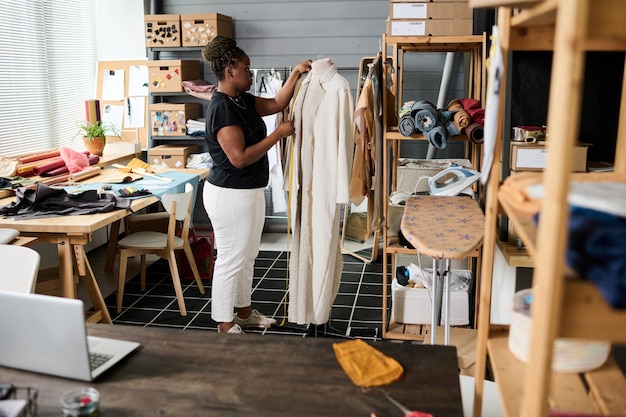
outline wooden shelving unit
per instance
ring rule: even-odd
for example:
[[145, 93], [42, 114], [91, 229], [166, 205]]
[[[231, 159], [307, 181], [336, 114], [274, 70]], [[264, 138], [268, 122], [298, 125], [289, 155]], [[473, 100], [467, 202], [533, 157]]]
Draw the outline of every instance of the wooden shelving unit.
[[[574, 146], [578, 136], [580, 111], [584, 81], [585, 55], [587, 51], [626, 51], [626, 2], [619, 0], [579, 0], [508, 1], [474, 0], [470, 4], [475, 7], [487, 7], [499, 2], [498, 15], [499, 40], [506, 66], [509, 51], [518, 50], [554, 50], [547, 126], [551, 134], [547, 144], [548, 160], [542, 179], [544, 190], [539, 225], [505, 193], [500, 192], [502, 136], [506, 107], [500, 105], [494, 161], [486, 191], [486, 219], [479, 307], [474, 416], [480, 417], [486, 364], [488, 356], [500, 394], [505, 416], [535, 417], [548, 415], [550, 409], [585, 414], [608, 415], [623, 415], [626, 410], [626, 379], [612, 359], [599, 369], [582, 374], [552, 373], [551, 366], [555, 338], [576, 338], [626, 344], [626, 310], [610, 309], [594, 285], [582, 279], [571, 278], [564, 261], [568, 237], [568, 214], [567, 197], [571, 180], [626, 182], [626, 84], [623, 88], [614, 172], [599, 174], [571, 174]], [[490, 333], [490, 307], [494, 252], [497, 241], [497, 217], [505, 213], [522, 240], [534, 264], [532, 318], [533, 323], [528, 364], [517, 360], [509, 351], [506, 333]], [[500, 93], [505, 94], [506, 74], [500, 81]], [[506, 102], [501, 94], [500, 103]]]
[[[382, 58], [385, 63], [389, 58], [395, 70], [391, 75], [393, 87], [394, 101], [390, 101], [386, 94], [383, 94], [383, 126], [384, 130], [383, 165], [384, 224], [383, 229], [383, 279], [382, 338], [405, 340], [424, 340], [423, 325], [408, 325], [400, 323], [388, 322], [387, 309], [389, 257], [393, 259], [391, 267], [395, 269], [395, 254], [416, 255], [416, 251], [391, 242], [387, 232], [388, 197], [396, 186], [397, 160], [399, 156], [399, 145], [401, 141], [412, 140], [428, 140], [421, 134], [406, 137], [399, 133], [396, 125], [387, 117], [390, 109], [394, 109], [392, 113], [397, 112], [403, 102], [402, 91], [405, 53], [454, 52], [464, 53], [469, 60], [468, 89], [467, 96], [482, 101], [484, 94], [484, 53], [486, 45], [486, 34], [467, 36], [392, 36], [382, 35]], [[466, 144], [466, 157], [472, 156], [474, 167], [478, 169], [479, 146], [471, 143], [465, 135], [448, 138], [448, 141], [463, 140]], [[388, 71], [383, 71], [383, 86], [387, 85]], [[479, 256], [478, 250], [475, 257]]]

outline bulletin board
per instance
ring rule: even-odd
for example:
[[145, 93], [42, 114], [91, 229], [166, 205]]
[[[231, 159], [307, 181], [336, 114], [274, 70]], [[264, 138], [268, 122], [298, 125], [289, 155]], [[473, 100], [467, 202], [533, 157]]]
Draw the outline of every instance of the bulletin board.
[[[97, 86], [96, 97], [99, 101], [101, 120], [111, 121], [121, 133], [121, 141], [141, 144], [141, 149], [146, 149], [148, 142], [148, 75], [147, 60], [126, 60], [122, 61], [99, 61], [97, 72]], [[111, 136], [106, 140], [119, 141], [115, 136]]]

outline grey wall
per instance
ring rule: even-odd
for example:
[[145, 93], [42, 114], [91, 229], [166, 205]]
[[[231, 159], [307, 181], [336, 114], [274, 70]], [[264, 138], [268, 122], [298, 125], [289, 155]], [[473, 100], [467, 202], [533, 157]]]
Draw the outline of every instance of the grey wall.
[[[282, 0], [265, 1], [247, 0], [220, 1], [216, 0], [153, 0], [150, 13], [183, 14], [216, 12], [233, 17], [234, 36], [240, 47], [250, 56], [252, 68], [288, 68], [306, 59], [324, 57], [331, 58], [356, 93], [359, 63], [362, 57], [376, 55], [381, 49], [381, 42], [389, 12], [389, 0], [300, 1]], [[409, 54], [405, 59], [405, 88], [403, 94], [405, 100], [426, 99], [436, 104], [446, 54], [434, 53]], [[448, 99], [465, 96], [462, 55], [456, 58]], [[403, 143], [402, 156], [420, 158], [426, 157], [427, 144], [423, 143]], [[462, 155], [462, 148], [452, 147], [438, 153], [436, 157], [456, 157]], [[204, 70], [206, 81], [215, 80], [206, 64]], [[198, 52], [182, 59], [201, 59]]]

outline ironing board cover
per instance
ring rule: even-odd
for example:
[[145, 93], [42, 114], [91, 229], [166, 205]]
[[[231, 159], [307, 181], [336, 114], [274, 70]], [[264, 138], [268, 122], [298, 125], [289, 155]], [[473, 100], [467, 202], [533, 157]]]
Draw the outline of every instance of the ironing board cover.
[[470, 256], [473, 251], [482, 244], [484, 232], [484, 215], [477, 201], [468, 197], [427, 196], [415, 196], [407, 198], [401, 223], [401, 230], [405, 237], [414, 247], [418, 253], [438, 259], [460, 259]]

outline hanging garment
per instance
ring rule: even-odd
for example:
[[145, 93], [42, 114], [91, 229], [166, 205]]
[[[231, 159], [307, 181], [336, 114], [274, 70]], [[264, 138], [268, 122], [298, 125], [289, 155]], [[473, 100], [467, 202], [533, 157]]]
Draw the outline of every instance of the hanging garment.
[[[269, 162], [269, 178], [268, 187], [271, 191], [273, 213], [284, 213], [287, 209], [287, 203], [284, 190], [282, 162], [281, 153], [281, 145], [279, 140], [267, 153]], [[261, 74], [261, 81], [258, 93], [259, 96], [265, 98], [271, 98], [275, 97], [278, 91], [282, 86], [283, 82], [275, 76], [268, 74]], [[267, 128], [267, 134], [270, 135], [282, 121], [282, 113], [277, 113], [272, 115], [264, 116], [262, 118]]]
[[349, 203], [349, 178], [353, 149], [353, 99], [349, 84], [345, 78], [338, 74], [336, 66], [332, 64], [323, 74], [308, 74], [295, 97], [294, 110], [295, 135], [290, 151], [291, 158], [288, 170], [288, 181], [291, 228], [293, 235], [289, 271], [289, 298], [288, 320], [300, 324], [324, 324], [329, 320], [331, 307], [339, 287], [343, 265], [340, 244], [340, 222], [341, 206]]

